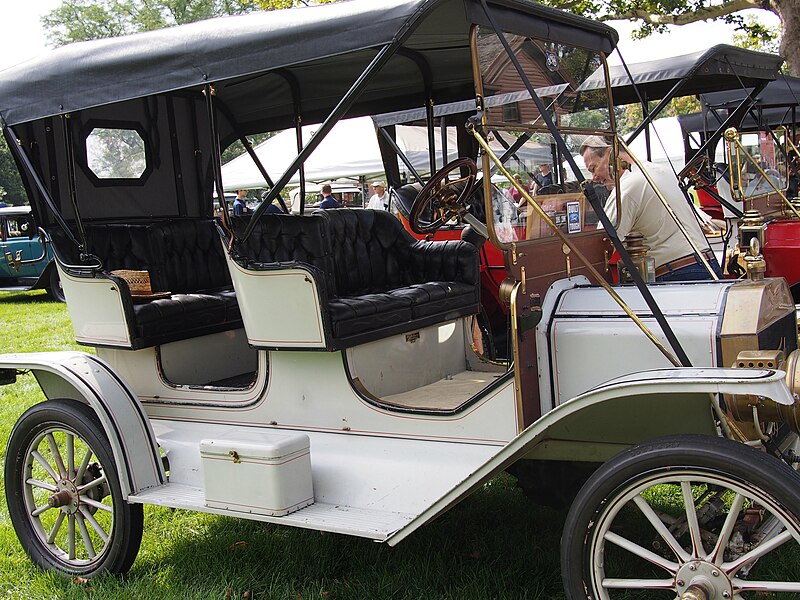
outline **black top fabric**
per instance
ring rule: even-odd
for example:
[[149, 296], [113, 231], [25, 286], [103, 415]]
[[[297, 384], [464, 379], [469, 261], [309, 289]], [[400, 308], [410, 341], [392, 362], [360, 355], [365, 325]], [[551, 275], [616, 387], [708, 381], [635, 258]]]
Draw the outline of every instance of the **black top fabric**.
[[[628, 68], [637, 86], [632, 85], [628, 73], [622, 65], [609, 67], [614, 105], [621, 105], [640, 102], [639, 94], [643, 100], [658, 100], [667, 95], [679, 81], [684, 81], [678, 96], [693, 95], [709, 91], [739, 89], [753, 85], [757, 82], [775, 80], [783, 60], [780, 56], [757, 52], [727, 45], [718, 45], [706, 50], [691, 54], [650, 61], [629, 64]], [[586, 90], [599, 89], [605, 86], [602, 71], [598, 70], [580, 88]]]
[[[246, 99], [251, 78], [257, 74], [316, 61], [316, 66], [293, 71], [292, 75], [302, 91], [304, 107], [331, 109], [331, 92], [341, 98], [340, 85], [325, 85], [334, 76], [345, 80], [348, 87], [374, 56], [377, 49], [397, 39], [408, 49], [423, 52], [434, 72], [454, 69], [452, 48], [467, 48], [469, 30], [467, 13], [483, 12], [477, 0], [354, 0], [334, 4], [213, 19], [134, 35], [72, 44], [0, 72], [0, 116], [11, 125], [121, 101], [202, 86], [210, 82], [239, 82], [238, 90], [229, 92], [227, 100], [234, 105], [240, 100], [238, 115], [246, 115], [249, 102], [255, 105], [257, 98]], [[581, 42], [609, 52], [616, 45], [617, 33], [610, 27], [524, 0], [493, 0], [492, 5], [503, 15], [528, 16], [549, 38], [566, 36], [580, 28]], [[441, 89], [439, 101], [450, 101], [445, 91], [454, 84], [434, 76]], [[393, 89], [374, 99], [375, 106], [398, 93]], [[458, 68], [454, 78], [463, 77]]]
[[[793, 114], [791, 107], [785, 108], [771, 108], [763, 110], [756, 109], [757, 119], [749, 113], [741, 122], [732, 124], [740, 131], [756, 131], [763, 130], [765, 126], [772, 128], [782, 125], [791, 125], [800, 114], [800, 109], [796, 109]], [[678, 120], [683, 133], [703, 132], [714, 132], [721, 126], [727, 115], [708, 111], [704, 113], [695, 113], [687, 115], [678, 115]]]
[[[778, 79], [769, 82], [763, 90], [758, 94], [755, 106], [767, 108], [772, 107], [788, 107], [800, 105], [800, 78], [782, 75]], [[745, 97], [750, 90], [735, 90], [706, 93], [701, 95], [701, 102], [707, 106], [718, 108], [735, 108]]]

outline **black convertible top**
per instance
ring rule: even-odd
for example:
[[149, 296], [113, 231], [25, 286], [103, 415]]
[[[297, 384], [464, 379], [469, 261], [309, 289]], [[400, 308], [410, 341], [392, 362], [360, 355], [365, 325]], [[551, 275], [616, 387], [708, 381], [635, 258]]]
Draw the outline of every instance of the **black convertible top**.
[[[753, 115], [749, 114], [736, 126], [739, 131], [757, 131], [762, 130], [766, 127], [773, 128], [783, 125], [791, 125], [797, 118], [793, 113], [790, 107], [778, 107], [755, 111], [758, 115], [758, 121]], [[678, 120], [682, 130], [686, 133], [699, 132], [713, 132], [720, 128], [726, 115], [719, 115], [711, 111], [704, 113], [700, 112], [686, 115], [678, 115]]]
[[[788, 107], [800, 105], [800, 78], [782, 75], [775, 80], [770, 82], [758, 95], [754, 106], [766, 108], [777, 107]], [[746, 92], [742, 90], [732, 90], [707, 93], [700, 96], [701, 102], [707, 106], [715, 108], [733, 108], [744, 99]]]
[[[268, 71], [290, 68], [289, 76], [302, 92], [304, 122], [330, 110], [341, 96], [342, 78], [347, 89], [380, 47], [400, 38], [405, 49], [421, 53], [433, 72], [437, 103], [458, 99], [455, 88], [463, 91], [464, 66], [454, 56], [468, 44], [468, 23], [486, 21], [479, 0], [352, 0], [334, 4], [221, 18], [128, 36], [71, 44], [0, 72], [0, 116], [10, 125], [127, 100], [183, 90], [197, 89], [205, 84], [225, 82], [229, 89], [224, 100], [234, 110], [244, 129], [253, 131], [267, 125], [264, 121], [249, 123], [247, 116], [263, 98], [255, 98], [248, 81]], [[504, 29], [608, 52], [616, 46], [617, 33], [608, 26], [524, 0], [490, 0]], [[382, 78], [387, 84], [364, 100], [358, 113], [391, 111], [393, 98], [408, 97], [408, 93], [390, 84], [409, 86], [408, 73], [401, 71]], [[273, 113], [274, 126], [285, 126], [280, 114]]]
[[[780, 56], [753, 51], [728, 45], [717, 45], [706, 50], [681, 56], [629, 64], [628, 68], [642, 99], [646, 101], [663, 99], [681, 80], [683, 84], [678, 95], [696, 95], [707, 91], [740, 89], [754, 86], [757, 82], [775, 80], [783, 60]], [[638, 103], [640, 99], [623, 65], [610, 67], [610, 73], [614, 105]], [[605, 86], [601, 73], [596, 73], [584, 83], [584, 89], [597, 89]]]

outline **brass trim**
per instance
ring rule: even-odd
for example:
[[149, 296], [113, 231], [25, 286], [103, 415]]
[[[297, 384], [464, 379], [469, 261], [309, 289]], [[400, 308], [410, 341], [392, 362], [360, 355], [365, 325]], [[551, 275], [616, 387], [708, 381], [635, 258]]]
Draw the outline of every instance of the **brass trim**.
[[[477, 38], [479, 26], [472, 24], [470, 32], [470, 42], [471, 60], [476, 98], [476, 102], [480, 108], [481, 128], [486, 131], [488, 121], [484, 103], [485, 98], [480, 67]], [[483, 177], [484, 210], [486, 215], [493, 214], [492, 200], [491, 177]], [[486, 223], [490, 238], [502, 249], [506, 249], [510, 246], [506, 243], [500, 243], [494, 227], [494, 219], [487, 218]], [[484, 174], [489, 173], [491, 165], [488, 157], [484, 154], [481, 161], [481, 169]], [[512, 258], [516, 261], [516, 252], [515, 247]]]
[[619, 137], [618, 142], [626, 153], [630, 156], [647, 180], [650, 186], [681, 232], [693, 249], [693, 250], [714, 281], [718, 281], [719, 279], [707, 260], [673, 210], [662, 193], [638, 158], [632, 154], [630, 150], [623, 140]]
[[518, 282], [514, 287], [511, 293], [510, 313], [512, 336], [513, 359], [514, 369], [515, 396], [517, 419], [517, 433], [524, 431], [524, 414], [522, 394], [522, 385], [520, 371], [520, 346], [518, 320], [518, 296], [521, 292], [524, 296], [523, 286], [523, 282]]
[[[738, 133], [734, 128], [730, 128], [725, 132], [725, 136], [728, 141], [736, 147], [737, 163], [737, 176], [739, 179], [739, 187], [741, 191], [741, 171], [739, 157], [740, 151], [744, 156], [756, 169], [761, 176], [769, 185], [779, 197], [784, 205], [790, 209], [796, 217], [800, 218], [800, 213], [796, 207], [789, 201], [783, 191], [777, 187], [772, 180], [753, 157], [748, 152], [741, 143]], [[742, 192], [742, 197], [744, 200], [744, 195]], [[729, 135], [732, 130], [733, 133]]]
[[536, 201], [531, 197], [527, 190], [514, 179], [492, 150], [489, 145], [473, 127], [469, 129], [484, 151], [484, 160], [491, 159], [497, 167], [510, 182], [522, 195], [562, 242], [571, 250], [590, 273], [657, 348], [675, 367], [682, 367], [681, 363], [669, 351], [643, 322], [605, 280], [578, 248], [574, 246]]

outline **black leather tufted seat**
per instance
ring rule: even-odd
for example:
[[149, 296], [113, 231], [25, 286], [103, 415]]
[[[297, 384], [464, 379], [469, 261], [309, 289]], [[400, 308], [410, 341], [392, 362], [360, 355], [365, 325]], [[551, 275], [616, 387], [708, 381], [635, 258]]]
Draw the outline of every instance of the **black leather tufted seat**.
[[[248, 240], [235, 246], [236, 257], [245, 267], [258, 270], [284, 268], [299, 264], [313, 273], [323, 300], [327, 345], [330, 350], [347, 347], [477, 312], [479, 304], [479, 250], [470, 243], [461, 241], [433, 242], [418, 241], [406, 231], [397, 219], [387, 212], [356, 209], [336, 209], [305, 216], [263, 214]], [[244, 221], [240, 221], [236, 228], [243, 227]]]
[[[137, 349], [227, 330], [241, 328], [243, 324], [214, 221], [193, 219], [160, 222], [152, 225], [92, 224], [85, 227], [89, 251], [103, 260], [103, 268], [95, 275], [112, 279], [122, 291], [123, 304], [133, 349]], [[119, 269], [149, 270], [152, 292], [170, 291], [171, 297], [138, 302], [132, 297], [125, 281], [110, 272]], [[51, 235], [56, 251], [63, 264], [80, 265], [77, 249], [69, 243], [61, 230], [52, 230]]]

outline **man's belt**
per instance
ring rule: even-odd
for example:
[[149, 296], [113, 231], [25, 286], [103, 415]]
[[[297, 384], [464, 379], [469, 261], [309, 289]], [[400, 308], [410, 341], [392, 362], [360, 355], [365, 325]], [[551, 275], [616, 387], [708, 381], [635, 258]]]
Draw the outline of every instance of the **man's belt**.
[[[682, 268], [696, 264], [700, 262], [694, 254], [690, 254], [661, 265], [656, 268], [655, 273], [656, 279]], [[716, 257], [710, 249], [702, 252], [703, 257], [708, 261], [710, 261]]]

